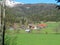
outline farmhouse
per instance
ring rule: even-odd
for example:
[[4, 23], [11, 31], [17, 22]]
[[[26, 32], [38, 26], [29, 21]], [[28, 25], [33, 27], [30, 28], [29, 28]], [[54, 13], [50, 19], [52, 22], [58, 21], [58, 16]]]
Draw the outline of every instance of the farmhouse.
[[38, 27], [43, 28], [44, 28], [48, 25], [43, 23], [42, 24], [38, 24]]

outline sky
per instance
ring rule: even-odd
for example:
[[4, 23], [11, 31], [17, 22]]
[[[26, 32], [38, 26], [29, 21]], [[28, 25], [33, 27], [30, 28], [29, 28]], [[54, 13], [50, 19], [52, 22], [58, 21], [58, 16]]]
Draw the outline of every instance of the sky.
[[29, 4], [40, 3], [56, 3], [56, 1], [54, 0], [16, 0], [14, 1], [21, 2], [26, 4], [31, 3]]

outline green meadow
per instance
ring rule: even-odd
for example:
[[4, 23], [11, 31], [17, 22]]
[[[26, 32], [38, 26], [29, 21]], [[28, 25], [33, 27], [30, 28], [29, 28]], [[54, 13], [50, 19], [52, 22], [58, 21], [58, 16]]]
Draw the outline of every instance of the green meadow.
[[[60, 45], [60, 33], [59, 35], [60, 31], [60, 22], [50, 22], [52, 23], [48, 22], [46, 23], [48, 26], [46, 28], [40, 29], [39, 33], [37, 30], [34, 30], [30, 33], [28, 33], [23, 30], [18, 31], [14, 30], [6, 30], [5, 37], [5, 45]], [[46, 34], [46, 32], [47, 32], [47, 33]]]
[[7, 36], [5, 41], [5, 45], [60, 45], [60, 34], [56, 35], [58, 34], [16, 34], [14, 35], [9, 35]]

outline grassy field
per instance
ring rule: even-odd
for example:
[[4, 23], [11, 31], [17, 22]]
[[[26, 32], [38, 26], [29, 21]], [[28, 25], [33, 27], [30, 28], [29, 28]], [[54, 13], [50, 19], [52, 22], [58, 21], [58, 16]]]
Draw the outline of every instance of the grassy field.
[[5, 45], [60, 45], [60, 34], [16, 34], [14, 35], [9, 35], [6, 37], [4, 37], [8, 40], [5, 40]]
[[[60, 34], [57, 34], [56, 35], [56, 30], [58, 30], [58, 33], [60, 33], [60, 23], [59, 22], [57, 23], [53, 22], [55, 23], [47, 23], [48, 26], [46, 27], [47, 28], [41, 29], [39, 33], [38, 32], [37, 30], [34, 30], [30, 33], [26, 33], [26, 32], [21, 30], [17, 32], [18, 31], [10, 30], [6, 30], [5, 39], [5, 45], [60, 45]], [[44, 32], [48, 32], [48, 34], [47, 34]], [[19, 32], [19, 33], [18, 34], [18, 32]], [[54, 34], [53, 35], [53, 33], [54, 33]]]

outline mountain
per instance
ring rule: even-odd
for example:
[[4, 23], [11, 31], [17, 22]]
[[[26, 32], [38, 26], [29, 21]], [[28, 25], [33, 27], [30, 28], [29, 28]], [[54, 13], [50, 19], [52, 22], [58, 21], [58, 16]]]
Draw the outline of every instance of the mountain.
[[[12, 8], [8, 8], [8, 7], [6, 7], [6, 16], [9, 21], [14, 20], [16, 21], [16, 20], [19, 20], [20, 21], [21, 17], [23, 17], [26, 18], [27, 20], [39, 22], [38, 21], [48, 20], [47, 21], [60, 21], [60, 15], [59, 14], [60, 14], [60, 10], [59, 10], [56, 8], [56, 4], [47, 4], [45, 3], [44, 5], [43, 3], [38, 3], [38, 4], [24, 4], [24, 5], [21, 5], [19, 4]], [[10, 16], [10, 17], [9, 17]], [[9, 18], [8, 17], [9, 17]]]

